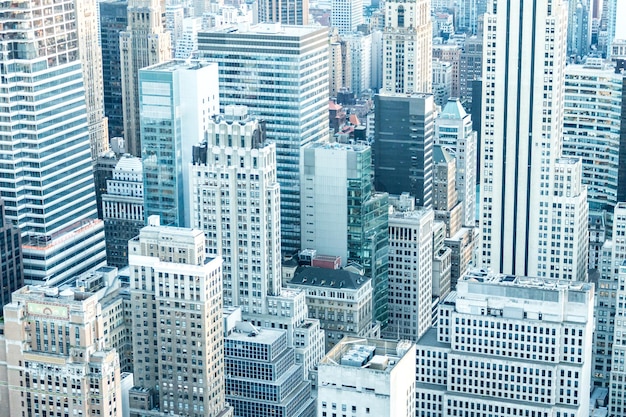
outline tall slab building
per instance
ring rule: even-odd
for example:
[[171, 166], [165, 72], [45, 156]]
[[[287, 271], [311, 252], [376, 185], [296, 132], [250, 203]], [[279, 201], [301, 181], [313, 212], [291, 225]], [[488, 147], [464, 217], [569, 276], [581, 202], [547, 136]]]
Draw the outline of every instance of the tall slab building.
[[43, 282], [50, 284], [103, 265], [105, 261], [103, 223], [98, 220], [91, 162], [88, 117], [85, 96], [84, 76], [78, 39], [79, 32], [74, 0], [61, 0], [52, 4], [22, 0], [5, 3], [0, 12], [0, 18], [4, 23], [0, 31], [2, 85], [0, 89], [0, 133], [3, 181], [0, 188], [5, 204], [7, 218], [20, 228], [23, 240], [24, 270], [26, 283]]
[[394, 0], [385, 3], [385, 19], [383, 33], [383, 86], [380, 93], [426, 93], [431, 91], [432, 87], [432, 26], [430, 4], [429, 0], [406, 1], [402, 0]]
[[94, 160], [109, 147], [107, 121], [105, 117], [102, 64], [102, 54], [99, 44], [98, 5], [96, 0], [75, 0], [75, 9], [77, 25], [79, 52], [83, 64], [82, 68], [85, 87], [85, 93], [92, 159]]
[[230, 27], [210, 32], [199, 32], [198, 37], [199, 55], [205, 59], [219, 64], [220, 105], [246, 105], [252, 115], [265, 120], [267, 124], [267, 139], [276, 143], [277, 175], [281, 191], [281, 239], [283, 252], [293, 252], [300, 249], [300, 177], [299, 173], [301, 149], [304, 145], [328, 138], [329, 46], [327, 28], [291, 26], [272, 24], [260, 24], [246, 28]]
[[[567, 27], [567, 8], [562, 0], [542, 0], [515, 4], [511, 2], [498, 2], [491, 5], [484, 20], [484, 38], [482, 108], [480, 220], [482, 247], [479, 254], [479, 263], [498, 272], [521, 275], [559, 278], [569, 276], [586, 279], [586, 260], [579, 261], [571, 246], [563, 247], [561, 242], [565, 234], [586, 235], [587, 222], [578, 229], [578, 222], [559, 233], [553, 232], [552, 225], [566, 222], [565, 212], [561, 210], [573, 191], [560, 188], [570, 180], [568, 172], [556, 172], [555, 165], [561, 154], [563, 125], [564, 79]], [[559, 257], [571, 257], [567, 269], [554, 266]], [[569, 271], [571, 265], [578, 270]]]
[[165, 31], [165, 0], [128, 0], [128, 29], [120, 33], [123, 114], [124, 126], [124, 136], [126, 143], [126, 150], [134, 156], [141, 156], [140, 118], [139, 111], [139, 95], [138, 76], [140, 69], [171, 59], [172, 55], [170, 33]]

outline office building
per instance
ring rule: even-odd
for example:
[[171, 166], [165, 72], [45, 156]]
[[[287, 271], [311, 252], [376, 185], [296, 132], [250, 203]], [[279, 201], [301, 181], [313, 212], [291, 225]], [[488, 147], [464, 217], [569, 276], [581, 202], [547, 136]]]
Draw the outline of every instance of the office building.
[[[433, 60], [437, 59], [438, 60], [449, 63], [451, 66], [452, 77], [450, 87], [450, 97], [457, 98], [460, 96], [460, 74], [462, 47], [459, 45], [452, 43], [448, 44], [443, 44], [433, 45], [432, 50], [432, 56]], [[440, 105], [443, 107], [444, 104]]]
[[224, 330], [222, 316], [222, 261], [220, 257], [211, 258], [206, 255], [204, 232], [194, 229], [159, 226], [158, 216], [152, 216], [137, 237], [129, 242], [129, 253], [133, 335], [134, 387], [130, 394], [143, 401], [131, 401], [131, 415], [143, 415], [156, 410], [155, 415], [184, 414], [195, 417], [231, 416], [232, 410], [225, 406], [224, 371]]
[[486, 11], [488, 1], [482, 0], [460, 0], [458, 3], [458, 12], [457, 27], [458, 31], [470, 34], [478, 34], [479, 19]]
[[28, 285], [13, 293], [12, 302], [4, 307], [4, 317], [0, 339], [0, 367], [2, 371], [0, 395], [3, 399], [2, 414], [8, 416], [45, 414], [49, 416], [70, 415], [97, 415], [109, 417], [123, 417], [120, 366], [117, 350], [104, 345], [104, 329], [100, 303], [97, 295], [69, 288], [59, 291], [58, 287]]
[[121, 67], [121, 85], [123, 108], [124, 136], [127, 151], [134, 156], [141, 157], [143, 148], [141, 144], [140, 125], [139, 70], [146, 67], [154, 65], [172, 58], [170, 34], [164, 27], [164, 20], [165, 4], [164, 0], [129, 0], [128, 5], [127, 29], [120, 33]]
[[0, 139], [4, 144], [4, 180], [0, 186], [4, 201], [6, 218], [21, 230], [22, 238], [25, 282], [53, 284], [68, 277], [105, 264], [103, 224], [96, 219], [97, 213], [91, 162], [88, 115], [85, 97], [85, 88], [79, 44], [76, 40], [80, 33], [76, 14], [64, 12], [74, 8], [74, 0], [64, 0], [57, 3], [49, 18], [35, 17], [40, 12], [37, 4], [27, 1], [16, 1], [6, 5], [0, 13], [1, 19], [7, 22], [1, 29], [4, 67], [1, 114], [2, 118]]
[[192, 147], [202, 139], [213, 115], [218, 113], [219, 104], [217, 64], [202, 62], [168, 61], [141, 69], [139, 73], [139, 94], [141, 117], [141, 139], [145, 146], [142, 152], [145, 210], [146, 216], [159, 215], [164, 225], [187, 226], [191, 224], [188, 203], [190, 199], [190, 180], [188, 167], [192, 161]]
[[373, 290], [371, 278], [352, 271], [349, 269], [336, 269], [308, 266], [300, 266], [295, 272], [293, 276], [284, 286], [303, 290], [306, 294], [307, 306], [310, 318], [318, 319], [326, 337], [325, 348], [326, 353], [345, 336], [364, 337], [380, 337], [380, 325], [372, 321], [373, 305]]
[[452, 64], [448, 62], [437, 59], [434, 59], [432, 63], [433, 73], [433, 82], [432, 91], [436, 105], [442, 107], [447, 102], [451, 95], [452, 81]]
[[588, 187], [589, 212], [600, 213], [607, 210], [610, 218], [618, 201], [619, 174], [619, 156], [621, 144], [622, 92], [623, 76], [615, 71], [614, 67], [605, 63], [599, 58], [588, 58], [584, 65], [568, 65], [565, 69], [565, 90], [563, 140], [563, 156], [573, 157], [582, 159], [583, 174], [582, 181]]
[[388, 218], [388, 194], [373, 192], [371, 181], [371, 148], [364, 144], [349, 145], [336, 143], [316, 142], [304, 148], [301, 171], [302, 185], [302, 249], [315, 249], [318, 254], [340, 256], [343, 267], [349, 262], [355, 262], [363, 267], [365, 275], [372, 278], [374, 290], [374, 319], [385, 325], [387, 318]]
[[[626, 347], [621, 335], [624, 330], [624, 304], [618, 301], [615, 310], [615, 324], [610, 367], [609, 402], [609, 407], [610, 415], [620, 417], [626, 415], [626, 401], [624, 381], [624, 370], [622, 366], [622, 358], [626, 352]], [[617, 284], [617, 289], [616, 294], [617, 300], [623, 300], [625, 296], [623, 286], [626, 279], [626, 267], [622, 261], [615, 280]]]
[[183, 5], [179, 4], [176, 5], [172, 4], [167, 4], [165, 10], [165, 28], [170, 34], [172, 57], [176, 56], [176, 46], [183, 33], [183, 23], [185, 16], [184, 12], [185, 12]]
[[101, 154], [96, 160], [93, 166], [93, 173], [97, 206], [98, 210], [98, 218], [103, 220], [102, 196], [107, 193], [107, 181], [113, 178], [113, 173], [117, 164], [119, 159], [117, 154], [112, 149]]
[[455, 157], [456, 178], [455, 178], [457, 195], [463, 206], [462, 225], [467, 226], [474, 226], [476, 222], [476, 193], [477, 137], [476, 133], [472, 128], [472, 118], [463, 108], [459, 99], [449, 99], [435, 121], [435, 144], [446, 148], [449, 153]]
[[[446, 224], [440, 221], [433, 222], [433, 267], [432, 290], [433, 301], [443, 300], [448, 293], [453, 289], [451, 281], [452, 266], [451, 259], [452, 256], [451, 249], [445, 245], [446, 233]], [[438, 314], [438, 310], [435, 307], [435, 314]]]
[[104, 111], [108, 121], [108, 138], [123, 137], [124, 132], [122, 86], [122, 75], [120, 41], [120, 32], [126, 30], [128, 23], [127, 1], [121, 0], [99, 1], [100, 43], [102, 58], [102, 71]]
[[224, 358], [226, 371], [226, 400], [233, 406], [235, 416], [285, 416], [315, 417], [315, 400], [312, 396], [309, 382], [303, 379], [303, 366], [295, 363], [294, 351], [287, 346], [286, 330], [258, 328], [247, 322], [237, 322], [225, 338]]
[[319, 382], [317, 404], [318, 416], [347, 415], [360, 415], [411, 417], [415, 416], [415, 346], [412, 342], [377, 339], [367, 339], [347, 337], [330, 351], [322, 360], [319, 366], [318, 378]]
[[[482, 70], [483, 28], [484, 16], [480, 15], [476, 34], [467, 37], [465, 41], [461, 55], [459, 71], [459, 96], [466, 109], [471, 109], [472, 103], [472, 97], [473, 93], [472, 88], [474, 81], [482, 78]], [[481, 122], [478, 117], [475, 122]]]
[[417, 341], [432, 324], [433, 234], [434, 213], [432, 209], [420, 209], [407, 211], [394, 211], [389, 217], [389, 292], [388, 296], [389, 304], [389, 324], [384, 333], [385, 337], [401, 340], [405, 339]]
[[568, 0], [567, 47], [567, 52], [568, 56], [574, 58], [584, 57], [590, 52], [591, 40], [592, 19], [591, 10], [591, 0]]
[[370, 90], [372, 86], [371, 72], [372, 62], [372, 35], [358, 32], [341, 36], [342, 70], [341, 71], [343, 78], [341, 87], [347, 88], [351, 92], [357, 97]]
[[[498, 272], [527, 276], [555, 277], [570, 276], [580, 279], [586, 276], [587, 251], [583, 255], [585, 259], [569, 258], [571, 270], [553, 267], [552, 263], [565, 261], [564, 255], [555, 255], [564, 249], [576, 258], [579, 252], [560, 246], [564, 238], [562, 234], [551, 233], [551, 225], [560, 223], [562, 227], [567, 220], [556, 209], [568, 195], [561, 180], [570, 180], [555, 172], [556, 160], [561, 156], [563, 123], [564, 85], [567, 11], [564, 2], [543, 0], [516, 7], [508, 3], [499, 3], [490, 8], [485, 16], [485, 37], [484, 52], [491, 61], [483, 69], [481, 155], [480, 225], [482, 246], [478, 258], [478, 264]], [[587, 221], [581, 229], [563, 232], [586, 236]], [[576, 191], [580, 190], [578, 185], [570, 184]]]
[[364, 23], [363, 2], [362, 0], [332, 0], [331, 19], [331, 27], [337, 28], [340, 35], [344, 35], [351, 34], [357, 31], [358, 26]]
[[246, 106], [226, 106], [225, 113], [214, 117], [207, 126], [205, 142], [194, 148], [193, 164], [191, 168], [192, 194], [191, 204], [193, 226], [205, 232], [207, 252], [214, 256], [221, 255], [224, 261], [224, 305], [229, 306], [241, 306], [244, 319], [250, 314], [267, 314], [266, 295], [279, 295], [281, 288], [280, 263], [280, 189], [276, 177], [276, 145], [265, 142], [265, 124], [249, 116]]
[[446, 222], [446, 236], [448, 237], [456, 233], [459, 229], [461, 225], [463, 206], [459, 203], [456, 185], [456, 160], [447, 149], [439, 145], [433, 146], [433, 203], [432, 207], [435, 211], [435, 219]]
[[383, 74], [381, 94], [394, 93], [410, 94], [415, 93], [430, 93], [432, 86], [432, 30], [431, 13], [428, 0], [407, 1], [403, 0], [394, 0], [385, 3], [385, 17], [382, 38], [383, 66]]
[[103, 72], [102, 55], [99, 40], [98, 4], [96, 0], [75, 0], [74, 5], [79, 53], [82, 63], [83, 80], [85, 87], [85, 96], [91, 152], [91, 157], [94, 161], [100, 154], [109, 149], [107, 120], [105, 116], [103, 82]]
[[219, 63], [219, 75], [220, 102], [222, 107], [233, 104], [248, 106], [250, 113], [267, 122], [267, 139], [276, 143], [277, 165], [277, 175], [281, 190], [281, 231], [282, 252], [294, 253], [300, 250], [300, 182], [299, 173], [301, 149], [304, 145], [328, 138], [327, 120], [328, 116], [329, 81], [328, 56], [329, 50], [327, 29], [321, 28], [265, 24], [236, 29], [232, 27], [210, 32], [199, 32], [199, 55], [210, 61]]
[[374, 186], [376, 190], [394, 195], [398, 195], [407, 192], [417, 200], [417, 205], [427, 207], [432, 204], [432, 181], [433, 169], [432, 150], [434, 139], [434, 124], [436, 113], [436, 108], [433, 96], [428, 94], [392, 94], [384, 95], [375, 95], [375, 124], [374, 141], [372, 148], [374, 163]]
[[145, 224], [143, 182], [143, 169], [141, 159], [127, 155], [120, 158], [113, 172], [112, 178], [107, 180], [107, 192], [102, 197], [102, 206], [106, 243], [107, 265], [121, 268], [128, 265], [128, 241], [137, 236]]
[[23, 271], [21, 245], [21, 236], [19, 230], [13, 226], [10, 220], [8, 220], [5, 214], [5, 208], [4, 201], [0, 198], [0, 265], [2, 265], [2, 272], [0, 276], [0, 282], [1, 286], [0, 293], [0, 306], [7, 305], [11, 300], [11, 294], [23, 286]]
[[594, 297], [592, 284], [545, 278], [520, 277], [475, 271], [458, 282], [456, 291], [449, 294], [440, 306], [439, 322], [437, 327], [430, 330], [417, 342], [417, 365], [420, 371], [417, 375], [417, 415], [432, 415], [439, 416], [472, 413], [476, 416], [500, 415], [571, 416], [589, 416]]
[[309, 25], [309, 0], [260, 0], [258, 6], [258, 23], [278, 23], [286, 25], [296, 25], [305, 26]]

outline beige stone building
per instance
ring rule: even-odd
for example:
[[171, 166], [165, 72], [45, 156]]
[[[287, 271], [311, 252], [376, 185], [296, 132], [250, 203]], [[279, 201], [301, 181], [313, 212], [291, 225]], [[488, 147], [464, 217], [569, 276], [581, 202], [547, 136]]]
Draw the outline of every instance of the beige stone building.
[[224, 377], [224, 336], [222, 314], [222, 261], [220, 257], [210, 258], [205, 255], [205, 236], [201, 230], [160, 226], [158, 217], [151, 216], [139, 236], [129, 242], [129, 254], [133, 335], [134, 387], [130, 394], [132, 416], [184, 415], [190, 417], [213, 417], [230, 415], [232, 410], [225, 408]]
[[122, 417], [122, 403], [120, 365], [116, 350], [105, 347], [102, 310], [96, 294], [67, 288], [62, 291], [55, 287], [27, 286], [13, 293], [12, 303], [4, 307], [4, 322], [0, 339], [0, 416], [97, 416]]

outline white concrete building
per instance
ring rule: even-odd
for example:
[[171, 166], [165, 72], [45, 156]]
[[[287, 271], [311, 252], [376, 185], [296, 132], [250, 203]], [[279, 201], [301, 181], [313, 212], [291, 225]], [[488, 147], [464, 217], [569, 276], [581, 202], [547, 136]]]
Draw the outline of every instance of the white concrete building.
[[[554, 184], [556, 160], [561, 157], [563, 122], [564, 82], [566, 43], [567, 7], [561, 0], [541, 0], [518, 7], [512, 3], [493, 3], [484, 18], [483, 90], [481, 162], [480, 221], [482, 246], [478, 258], [478, 264], [500, 273], [558, 278], [572, 275], [566, 270], [555, 270], [550, 263], [551, 253], [560, 242], [561, 236], [552, 233], [552, 221], [564, 223], [570, 219], [554, 217], [554, 204], [563, 204], [555, 199], [555, 188], [563, 184]], [[586, 259], [569, 259], [576, 268], [586, 263]], [[577, 270], [573, 275], [578, 279], [586, 277]], [[586, 234], [586, 230], [581, 229], [574, 233]]]
[[330, 351], [319, 364], [317, 410], [317, 417], [328, 417], [336, 415], [415, 417], [415, 346], [412, 342], [377, 339], [367, 339], [347, 337]]
[[617, 305], [615, 311], [615, 321], [610, 370], [609, 399], [609, 408], [611, 416], [620, 417], [626, 416], [626, 374], [623, 363], [626, 352], [626, 343], [622, 336], [626, 331], [626, 323], [625, 319], [626, 313], [623, 302], [626, 298], [626, 292], [623, 287], [626, 283], [626, 263], [622, 263], [616, 276], [618, 287], [616, 294]]
[[389, 288], [388, 299], [389, 322], [384, 332], [385, 337], [417, 341], [432, 324], [432, 307], [433, 249], [433, 233], [434, 213], [432, 209], [419, 209], [410, 211], [393, 211], [389, 216], [389, 273], [388, 284]]
[[439, 326], [428, 331], [417, 344], [417, 366], [420, 371], [417, 376], [417, 415], [444, 416], [473, 414], [478, 417], [494, 415], [513, 416], [518, 415], [584, 417], [589, 416], [594, 296], [593, 288], [590, 284], [545, 278], [520, 277], [475, 271], [457, 283], [457, 291], [449, 294], [440, 306]]
[[343, 82], [341, 86], [347, 88], [358, 97], [363, 93], [372, 88], [372, 80], [371, 76], [372, 62], [372, 34], [353, 33], [341, 36], [342, 60], [342, 70]]
[[435, 144], [445, 147], [456, 159], [456, 187], [458, 198], [463, 204], [462, 226], [475, 226], [476, 220], [476, 188], [477, 150], [477, 139], [476, 132], [472, 130], [472, 120], [470, 115], [466, 113], [459, 99], [451, 98], [445, 105], [435, 121]]
[[363, 0], [332, 0], [331, 5], [331, 26], [338, 29], [340, 35], [350, 34], [356, 32], [358, 26], [364, 23], [363, 12]]
[[129, 242], [130, 275], [133, 334], [134, 378], [136, 386], [130, 394], [136, 397], [144, 397], [146, 406], [133, 411], [141, 416], [155, 410], [157, 415], [186, 414], [192, 417], [214, 417], [226, 415], [224, 377], [224, 348], [222, 310], [222, 259], [218, 257], [211, 258], [205, 254], [205, 237], [202, 230], [161, 226], [157, 216], [148, 218], [148, 225], [142, 229], [139, 236]]
[[385, 1], [385, 20], [383, 34], [383, 68], [381, 93], [430, 93], [432, 86], [432, 24], [429, 0], [408, 1], [404, 0]]

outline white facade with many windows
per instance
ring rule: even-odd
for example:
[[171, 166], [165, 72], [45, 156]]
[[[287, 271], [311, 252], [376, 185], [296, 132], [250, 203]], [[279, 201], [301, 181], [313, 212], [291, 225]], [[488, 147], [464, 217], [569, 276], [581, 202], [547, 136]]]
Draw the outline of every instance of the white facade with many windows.
[[564, 280], [518, 277], [510, 275], [492, 275], [480, 270], [469, 274], [457, 284], [457, 291], [449, 294], [440, 306], [440, 312], [437, 335], [431, 329], [417, 344], [417, 368], [423, 370], [417, 374], [417, 416], [487, 416], [582, 417], [589, 413], [594, 294], [592, 285]]

